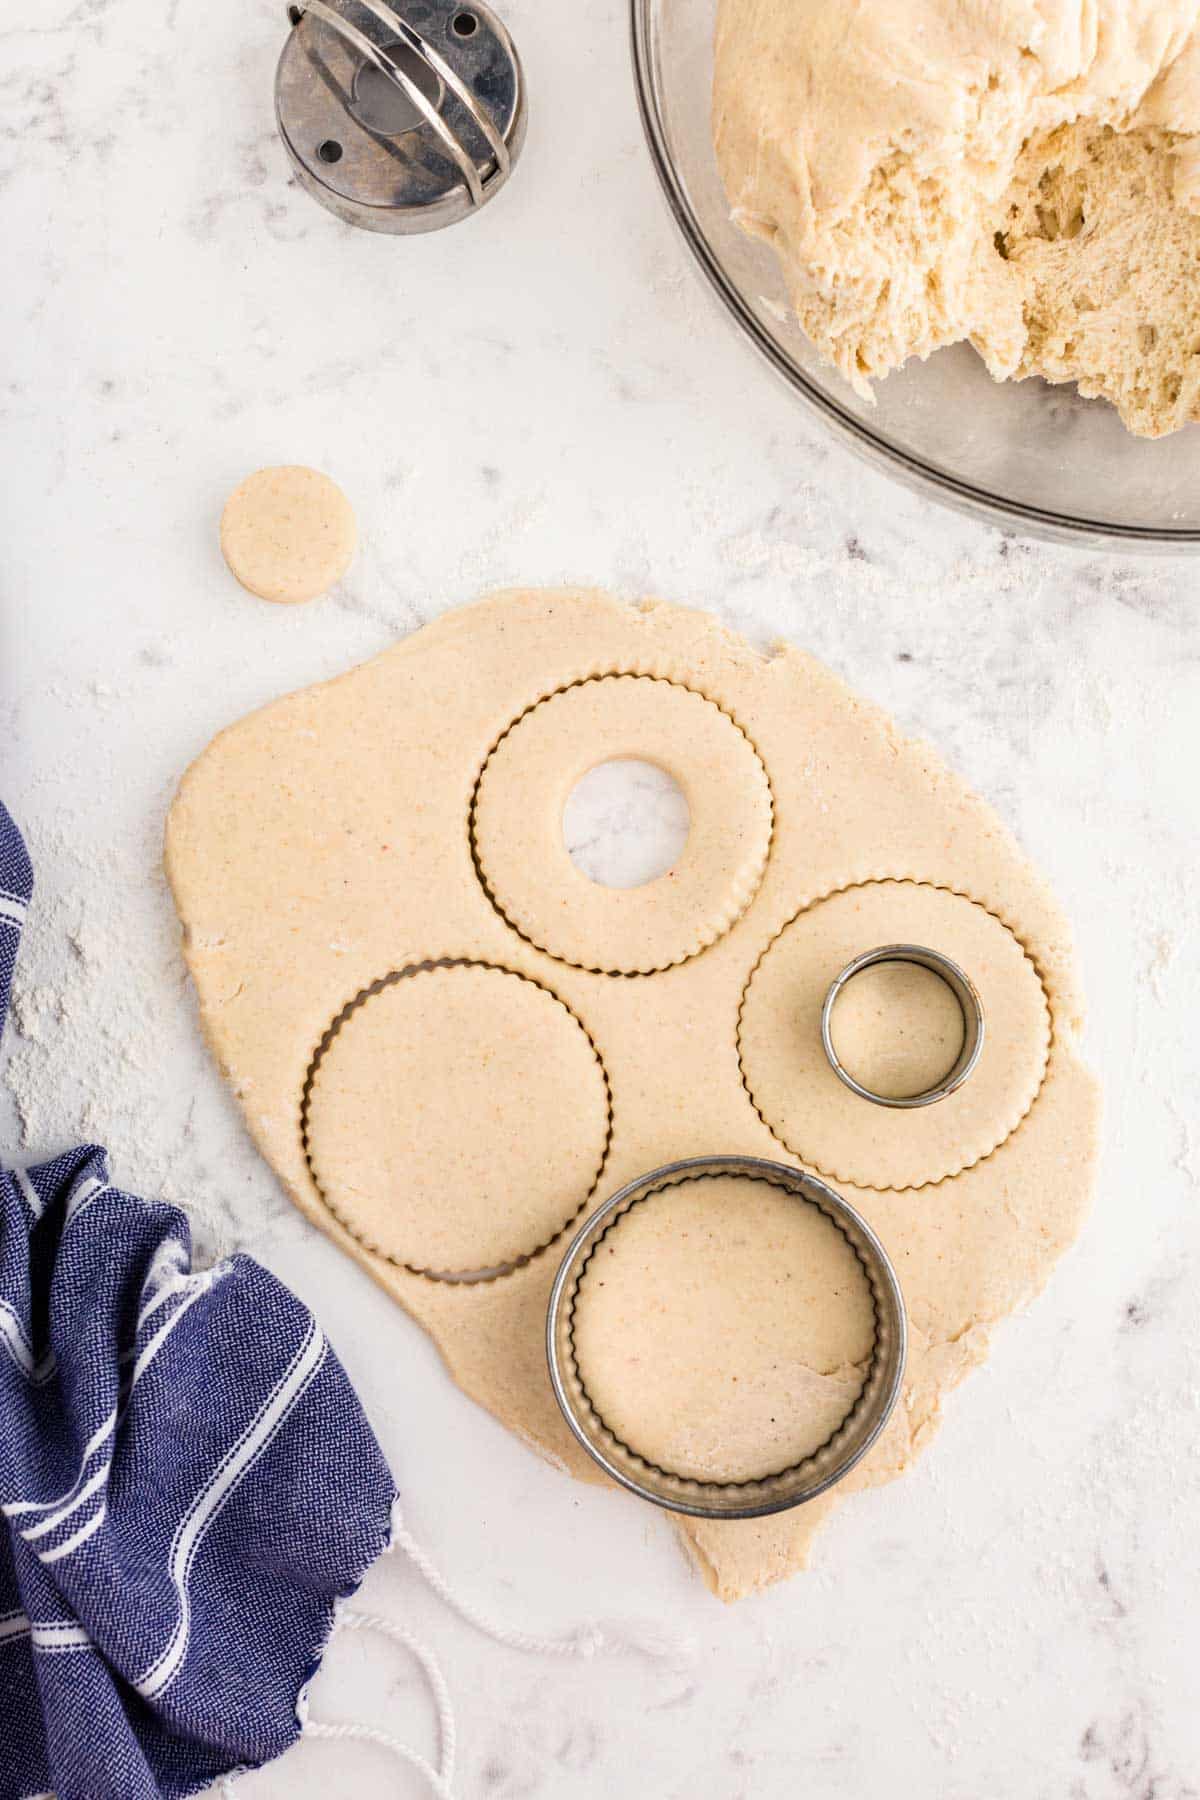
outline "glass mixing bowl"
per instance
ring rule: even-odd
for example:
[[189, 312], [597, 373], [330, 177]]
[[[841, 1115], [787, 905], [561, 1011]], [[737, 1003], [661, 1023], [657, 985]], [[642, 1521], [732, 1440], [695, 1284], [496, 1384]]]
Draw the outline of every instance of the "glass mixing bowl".
[[631, 0], [634, 67], [641, 110], [651, 154], [672, 211], [705, 276], [742, 332], [799, 396], [858, 450], [910, 486], [999, 523], [1050, 537], [1160, 550], [1200, 545], [1200, 424], [1154, 442], [1130, 436], [1107, 402], [1082, 400], [1073, 389], [1035, 381], [995, 383], [971, 347], [958, 344], [876, 383], [876, 405], [865, 402], [819, 358], [790, 316], [783, 279], [772, 252], [734, 227], [716, 166], [710, 127], [712, 48], [717, 0]]

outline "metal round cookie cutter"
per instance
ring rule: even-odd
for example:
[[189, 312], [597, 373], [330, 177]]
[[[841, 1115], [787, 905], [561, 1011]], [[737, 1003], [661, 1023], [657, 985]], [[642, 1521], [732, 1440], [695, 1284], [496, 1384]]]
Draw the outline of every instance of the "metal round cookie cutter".
[[347, 223], [390, 234], [422, 233], [439, 228], [479, 211], [507, 181], [522, 148], [526, 124], [525, 84], [519, 57], [504, 24], [481, 0], [300, 0], [287, 8], [293, 28], [281, 54], [274, 85], [278, 128], [299, 182], [318, 202]]
[[[826, 995], [821, 1012], [821, 1035], [824, 1052], [836, 1076], [858, 1096], [875, 1104], [895, 1108], [914, 1108], [934, 1104], [956, 1091], [971, 1075], [983, 1049], [985, 1034], [984, 1012], [977, 990], [963, 970], [948, 957], [927, 947], [909, 944], [895, 944], [871, 949], [852, 960], [833, 980]], [[963, 1040], [961, 1050], [947, 1073], [932, 1086], [909, 1096], [884, 1096], [859, 1083], [839, 1059], [833, 1040], [832, 1023], [836, 1003], [849, 982], [869, 967], [890, 963], [906, 963], [925, 968], [940, 978], [957, 999], [963, 1021]]]
[[[547, 1319], [547, 1353], [552, 1389], [569, 1427], [583, 1448], [615, 1481], [642, 1498], [672, 1511], [708, 1519], [749, 1519], [777, 1513], [811, 1500], [843, 1478], [861, 1460], [882, 1430], [900, 1393], [907, 1348], [906, 1316], [897, 1277], [884, 1248], [866, 1221], [829, 1186], [796, 1168], [758, 1158], [731, 1155], [693, 1158], [662, 1166], [625, 1185], [588, 1218], [574, 1236], [563, 1257], [550, 1294]], [[681, 1477], [650, 1463], [612, 1433], [594, 1409], [575, 1360], [573, 1337], [574, 1302], [588, 1262], [603, 1234], [629, 1210], [667, 1188], [712, 1175], [731, 1175], [766, 1182], [795, 1196], [798, 1203], [814, 1205], [840, 1230], [855, 1252], [871, 1292], [875, 1318], [875, 1346], [863, 1386], [851, 1410], [828, 1440], [802, 1462], [758, 1480], [722, 1483]]]

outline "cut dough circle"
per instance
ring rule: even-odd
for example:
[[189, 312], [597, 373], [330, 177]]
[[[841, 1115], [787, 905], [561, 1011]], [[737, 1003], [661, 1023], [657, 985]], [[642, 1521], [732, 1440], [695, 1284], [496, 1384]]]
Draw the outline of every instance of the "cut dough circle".
[[[535, 947], [566, 963], [597, 972], [632, 975], [653, 973], [689, 959], [724, 934], [751, 903], [766, 865], [772, 835], [772, 797], [768, 776], [752, 743], [727, 714], [701, 694], [661, 677], [623, 674], [594, 677], [553, 694], [522, 715], [496, 745], [479, 778], [472, 811], [473, 844], [482, 878], [501, 916]], [[689, 808], [689, 833], [682, 855], [668, 872], [636, 889], [613, 889], [592, 882], [575, 867], [563, 842], [562, 819], [566, 801], [579, 779], [601, 762], [631, 758], [660, 766], [677, 781]]]
[[342, 1016], [318, 1054], [307, 1090], [306, 1141], [312, 1175], [332, 1213], [365, 1247], [403, 1266], [428, 1274], [479, 1274], [511, 1265], [543, 1248], [577, 1215], [595, 1188], [605, 1161], [610, 1131], [609, 1086], [598, 1053], [580, 1022], [562, 1001], [536, 982], [490, 964], [418, 965], [361, 996]]
[[[906, 1189], [927, 1185], [971, 1167], [1005, 1140], [1030, 1110], [1043, 1079], [1049, 1052], [1049, 1013], [1038, 972], [1016, 939], [992, 913], [964, 896], [914, 882], [888, 880], [837, 891], [797, 915], [767, 948], [745, 989], [739, 1018], [739, 1052], [748, 1095], [769, 1129], [793, 1156], [828, 1177], [869, 1189]], [[975, 984], [984, 1010], [985, 1042], [978, 1064], [964, 1085], [945, 1099], [919, 1109], [891, 1109], [862, 1099], [840, 1081], [823, 1055], [819, 1016], [830, 983], [854, 956], [880, 945], [900, 942], [924, 944], [949, 956]], [[904, 1010], [914, 997], [903, 993], [894, 1029], [912, 1029]], [[859, 1043], [858, 1060], [868, 1062], [866, 1046]]]
[[577, 1368], [594, 1410], [611, 1432], [646, 1461], [684, 1478], [721, 1483], [760, 1480], [794, 1466], [812, 1456], [842, 1425], [860, 1395], [875, 1341], [874, 1307], [866, 1276], [848, 1239], [817, 1206], [760, 1179], [723, 1175], [688, 1180], [654, 1192], [617, 1219], [596, 1247], [580, 1281], [573, 1314], [573, 1343]]
[[223, 511], [220, 535], [222, 553], [232, 573], [245, 589], [268, 601], [289, 604], [321, 596], [343, 578], [353, 559], [357, 541], [356, 517], [342, 490], [324, 473], [302, 466], [281, 466], [261, 470], [245, 479], [230, 496]]

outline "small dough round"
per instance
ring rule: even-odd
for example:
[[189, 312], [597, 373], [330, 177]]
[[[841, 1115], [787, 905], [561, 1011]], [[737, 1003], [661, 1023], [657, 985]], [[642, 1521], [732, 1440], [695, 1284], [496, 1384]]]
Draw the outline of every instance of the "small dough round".
[[942, 1082], [959, 1059], [965, 1036], [962, 1008], [954, 991], [935, 971], [921, 965], [897, 961], [872, 964], [850, 979], [837, 997], [830, 1021], [830, 1034], [842, 1068], [870, 1092], [888, 1098], [904, 1099], [930, 1091]]
[[357, 541], [356, 517], [342, 490], [324, 473], [302, 466], [281, 466], [261, 470], [245, 479], [228, 498], [221, 520], [221, 550], [230, 569], [241, 585], [264, 600], [285, 604], [306, 601], [322, 595], [344, 577], [353, 559]]
[[816, 1205], [753, 1177], [721, 1175], [692, 1179], [653, 1193], [621, 1216], [600, 1241], [585, 1269], [575, 1299], [573, 1334], [576, 1365], [594, 1409], [612, 1433], [645, 1460], [670, 1473], [711, 1483], [760, 1480], [798, 1464], [816, 1452], [842, 1424], [860, 1395], [875, 1342], [874, 1306], [867, 1277], [846, 1236]]
[[606, 1157], [610, 1119], [608, 1082], [596, 1051], [578, 1019], [557, 997], [530, 979], [488, 964], [418, 966], [364, 997], [343, 1019], [317, 1060], [309, 1091], [306, 1139], [313, 1177], [334, 1215], [365, 1247], [403, 1266], [428, 1274], [478, 1274], [508, 1266], [544, 1247], [576, 1216], [595, 1188]]
[[[990, 911], [963, 896], [912, 881], [887, 880], [841, 889], [798, 914], [770, 944], [751, 976], [742, 1001], [737, 1040], [746, 1089], [757, 1111], [778, 1141], [797, 1159], [830, 1179], [877, 1190], [919, 1188], [971, 1167], [1002, 1144], [1029, 1111], [1042, 1084], [1049, 1056], [1050, 1018], [1039, 973], [1015, 937]], [[821, 1009], [832, 980], [858, 954], [892, 943], [915, 943], [943, 952], [964, 971], [980, 995], [985, 1025], [984, 1045], [974, 1071], [956, 1092], [924, 1107], [896, 1110], [859, 1097], [838, 1078], [825, 1056], [820, 1033]], [[860, 1040], [853, 1054], [867, 1067], [881, 1058]], [[924, 1000], [910, 1029], [919, 1031], [930, 1019]], [[888, 1040], [895, 1042], [897, 1019], [888, 1022]], [[942, 1060], [942, 1044], [933, 1046], [934, 1060]]]
[[[500, 914], [528, 941], [557, 959], [598, 973], [649, 974], [685, 961], [722, 936], [746, 910], [759, 886], [770, 850], [773, 810], [770, 783], [757, 751], [738, 725], [706, 696], [662, 677], [624, 674], [593, 677], [549, 696], [521, 716], [498, 743], [479, 778], [472, 813], [473, 840], [481, 876]], [[673, 776], [687, 803], [690, 827], [682, 854], [666, 874], [635, 888], [611, 888], [593, 882], [576, 867], [565, 847], [562, 822], [566, 802], [581, 777], [600, 764], [622, 758], [650, 762]]]

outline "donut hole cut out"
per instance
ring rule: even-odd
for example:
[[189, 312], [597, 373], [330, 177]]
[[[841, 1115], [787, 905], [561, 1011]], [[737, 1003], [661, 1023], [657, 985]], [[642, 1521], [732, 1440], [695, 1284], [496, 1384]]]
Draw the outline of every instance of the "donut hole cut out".
[[[765, 949], [744, 990], [739, 1014], [738, 1053], [748, 1098], [777, 1141], [807, 1166], [832, 1180], [875, 1189], [917, 1189], [972, 1167], [1003, 1143], [1032, 1107], [1045, 1077], [1050, 1045], [1050, 1015], [1039, 973], [1019, 941], [993, 913], [962, 894], [908, 880], [882, 880], [838, 890], [797, 914]], [[924, 944], [945, 954], [965, 972], [980, 994], [985, 1020], [985, 1044], [973, 1073], [956, 1092], [924, 1108], [897, 1110], [858, 1097], [840, 1081], [825, 1056], [820, 1033], [820, 1012], [830, 983], [851, 960], [867, 950], [897, 941]], [[856, 1024], [854, 1054], [861, 1064], [880, 1069], [893, 1059], [897, 1040], [908, 1043], [896, 1078], [912, 1079], [918, 1068], [945, 1057], [948, 1016], [928, 1008], [928, 991], [893, 992], [882, 1014], [870, 1005], [870, 988]]]
[[314, 1183], [333, 1215], [365, 1248], [412, 1272], [445, 1279], [486, 1279], [508, 1271], [545, 1248], [581, 1212], [601, 1176], [612, 1132], [609, 1082], [595, 1045], [577, 1016], [548, 987], [491, 963], [444, 961], [399, 970], [358, 995], [330, 1026], [311, 1065], [301, 1111], [305, 1148]]
[[[662, 677], [631, 674], [594, 676], [551, 694], [519, 716], [498, 741], [483, 767], [473, 797], [470, 824], [476, 870], [496, 910], [526, 941], [561, 961], [596, 973], [647, 975], [690, 959], [727, 932], [749, 906], [761, 881], [772, 843], [773, 803], [768, 775], [754, 745], [730, 716], [703, 694]], [[601, 763], [633, 759], [661, 768], [678, 784], [688, 808], [689, 830], [681, 855], [663, 875], [635, 888], [602, 887], [575, 867], [564, 842], [562, 824], [567, 799], [580, 779]]]
[[875, 1308], [868, 1278], [847, 1236], [819, 1207], [763, 1181], [735, 1174], [695, 1178], [655, 1191], [617, 1218], [597, 1244], [580, 1278], [572, 1316], [572, 1345], [580, 1381], [597, 1420], [627, 1449], [665, 1474], [721, 1485], [760, 1481], [794, 1467], [814, 1456], [844, 1426], [861, 1396], [876, 1342]]
[[682, 856], [691, 824], [687, 801], [677, 781], [666, 770], [637, 759], [607, 760], [587, 772], [574, 786], [565, 804], [562, 823], [564, 843], [575, 867], [591, 881], [607, 887], [623, 889], [641, 886], [666, 874]]

